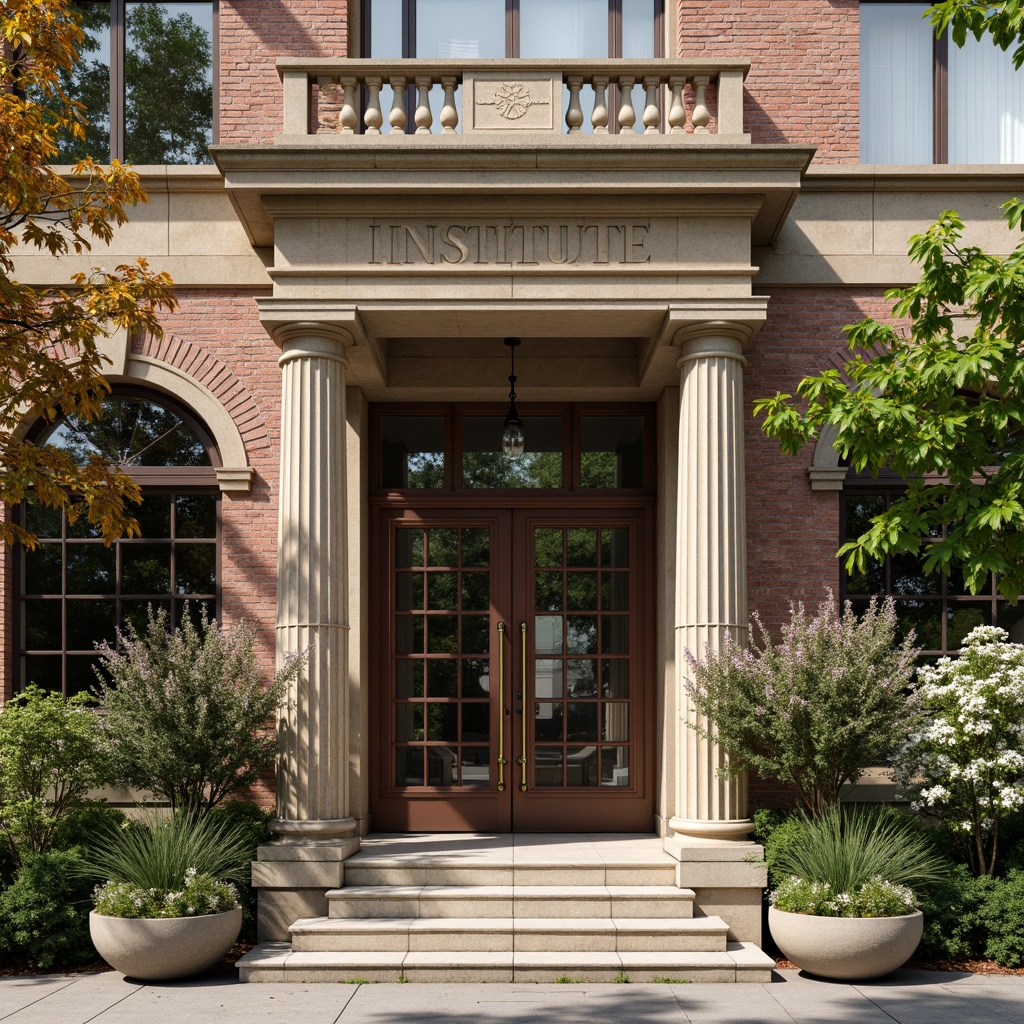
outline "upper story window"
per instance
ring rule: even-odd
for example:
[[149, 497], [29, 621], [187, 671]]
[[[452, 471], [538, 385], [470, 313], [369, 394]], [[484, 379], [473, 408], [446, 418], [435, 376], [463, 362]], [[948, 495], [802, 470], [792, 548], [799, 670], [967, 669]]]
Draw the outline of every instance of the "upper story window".
[[533, 58], [648, 58], [662, 55], [662, 0], [364, 0], [364, 53], [371, 58], [469, 59]]
[[929, 3], [860, 3], [860, 143], [862, 163], [918, 164], [937, 163], [1005, 164], [1024, 161], [1024, 73], [1013, 69], [1011, 54], [998, 48], [986, 36], [979, 42], [970, 36], [962, 49], [944, 37], [937, 39], [925, 16]]
[[143, 630], [149, 606], [165, 609], [176, 626], [186, 612], [197, 621], [205, 604], [210, 618], [218, 616], [219, 580], [220, 494], [216, 478], [217, 452], [203, 425], [182, 408], [162, 397], [120, 392], [103, 401], [103, 419], [88, 423], [69, 416], [41, 429], [33, 440], [65, 450], [82, 462], [95, 453], [119, 465], [142, 486], [143, 502], [131, 511], [141, 526], [141, 537], [123, 538], [108, 546], [83, 515], [72, 522], [61, 511], [32, 504], [22, 505], [17, 512], [23, 524], [39, 538], [35, 550], [17, 550], [14, 659], [16, 679], [21, 687], [30, 682], [67, 695], [88, 690], [95, 684], [96, 643], [115, 642], [117, 629], [130, 621]]
[[69, 96], [84, 103], [89, 124], [85, 141], [67, 140], [57, 160], [70, 163], [88, 155], [104, 163], [112, 158], [136, 164], [202, 164], [212, 162], [206, 148], [215, 138], [214, 85], [216, 2], [142, 2], [138, 0], [85, 0], [74, 5], [81, 15], [85, 38], [79, 61], [63, 83]]

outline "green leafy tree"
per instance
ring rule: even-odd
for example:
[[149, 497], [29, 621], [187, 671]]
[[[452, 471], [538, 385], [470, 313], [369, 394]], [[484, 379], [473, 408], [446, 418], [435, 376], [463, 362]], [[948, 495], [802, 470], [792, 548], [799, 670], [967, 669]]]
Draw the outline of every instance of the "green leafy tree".
[[16, 864], [22, 864], [34, 854], [46, 853], [52, 846], [67, 818], [85, 807], [88, 790], [105, 782], [106, 773], [101, 734], [96, 715], [88, 708], [94, 702], [85, 693], [66, 698], [29, 684], [24, 692], [7, 701], [0, 710], [0, 828]]
[[717, 739], [731, 754], [723, 773], [733, 776], [748, 767], [791, 788], [804, 807], [816, 818], [838, 803], [841, 787], [860, 778], [865, 766], [885, 760], [906, 739], [918, 714], [916, 700], [907, 691], [913, 673], [916, 653], [910, 637], [898, 644], [895, 612], [891, 600], [878, 606], [873, 600], [860, 620], [849, 605], [840, 614], [830, 593], [813, 616], [801, 605], [795, 606], [777, 644], [755, 614], [753, 638], [746, 649], [728, 641], [720, 651], [705, 650], [701, 661], [687, 651], [694, 680], [687, 688], [693, 708], [711, 724], [696, 729], [704, 736]]
[[[56, 174], [48, 164], [59, 158], [61, 139], [84, 140], [88, 124], [82, 104], [67, 93], [63, 79], [75, 65], [85, 35], [69, 0], [7, 0], [0, 10], [0, 366], [0, 501], [13, 506], [27, 500], [67, 511], [70, 520], [84, 514], [108, 542], [139, 529], [125, 502], [138, 501], [140, 491], [131, 479], [97, 455], [78, 465], [66, 452], [25, 442], [19, 432], [26, 418], [34, 415], [52, 421], [70, 412], [87, 421], [98, 417], [103, 396], [109, 391], [97, 342], [115, 329], [145, 330], [159, 337], [158, 311], [174, 307], [169, 276], [151, 272], [144, 260], [75, 275], [67, 288], [36, 287], [16, 277], [16, 255], [23, 249], [58, 256], [88, 253], [96, 242], [106, 245], [127, 218], [126, 208], [147, 200], [136, 175], [118, 164], [106, 168], [88, 159], [80, 161], [69, 179]], [[32, 544], [35, 538], [9, 516], [0, 520], [0, 538]]]
[[268, 683], [256, 659], [254, 627], [244, 622], [226, 630], [208, 620], [204, 611], [198, 628], [186, 614], [179, 629], [170, 628], [166, 610], [150, 610], [146, 632], [140, 633], [130, 621], [119, 635], [117, 648], [101, 646], [100, 696], [105, 709], [103, 727], [110, 744], [113, 775], [125, 783], [150, 791], [167, 800], [174, 811], [204, 815], [229, 796], [249, 788], [274, 762], [276, 743], [266, 728], [283, 698], [286, 684], [300, 672], [306, 655], [292, 656]]
[[[845, 328], [851, 354], [842, 371], [832, 368], [800, 380], [794, 396], [780, 393], [754, 402], [755, 415], [764, 416], [763, 432], [779, 440], [783, 451], [794, 455], [828, 424], [837, 430], [836, 448], [854, 470], [876, 473], [885, 466], [907, 480], [907, 491], [884, 512], [872, 518], [869, 530], [839, 548], [849, 570], [865, 571], [867, 560], [902, 554], [923, 555], [923, 570], [947, 572], [959, 566], [972, 593], [978, 593], [996, 572], [1000, 593], [1014, 601], [1024, 589], [1024, 242], [1019, 241], [1007, 257], [992, 255], [962, 243], [963, 223], [955, 212], [947, 211], [926, 232], [912, 236], [909, 257], [922, 268], [920, 280], [907, 288], [888, 290], [894, 323], [869, 318]], [[1020, 228], [1024, 203], [1014, 198], [1003, 206], [1010, 231]]]
[[969, 33], [979, 40], [986, 34], [990, 35], [993, 41], [1005, 51], [1014, 46], [1013, 59], [1015, 67], [1020, 68], [1024, 61], [1024, 0], [942, 0], [929, 8], [926, 14], [939, 34], [948, 28], [956, 45], [963, 46]]

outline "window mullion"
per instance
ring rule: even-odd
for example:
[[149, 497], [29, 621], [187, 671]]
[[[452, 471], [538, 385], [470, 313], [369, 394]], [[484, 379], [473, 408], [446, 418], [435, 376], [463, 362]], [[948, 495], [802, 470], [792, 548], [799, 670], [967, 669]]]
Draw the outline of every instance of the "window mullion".
[[934, 40], [934, 138], [935, 162], [942, 164], [949, 163], [949, 100], [948, 77], [949, 55], [949, 35], [947, 30]]
[[125, 160], [125, 134], [124, 130], [126, 99], [125, 94], [126, 5], [126, 0], [111, 0], [110, 9], [110, 159]]

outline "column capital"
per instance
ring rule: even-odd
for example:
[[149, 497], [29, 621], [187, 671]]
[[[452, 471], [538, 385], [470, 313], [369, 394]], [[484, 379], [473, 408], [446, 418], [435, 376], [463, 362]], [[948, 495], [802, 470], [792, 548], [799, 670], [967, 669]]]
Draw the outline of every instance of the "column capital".
[[347, 350], [356, 344], [351, 331], [336, 324], [313, 321], [299, 321], [279, 325], [272, 330], [272, 338], [283, 352], [278, 361], [280, 366], [296, 358], [331, 359], [341, 363], [344, 367], [348, 366]]
[[688, 361], [704, 358], [714, 358], [733, 359], [745, 366], [746, 362], [743, 352], [752, 335], [752, 331], [746, 325], [725, 321], [710, 321], [682, 327], [675, 332], [672, 343], [678, 350], [677, 367], [681, 367]]

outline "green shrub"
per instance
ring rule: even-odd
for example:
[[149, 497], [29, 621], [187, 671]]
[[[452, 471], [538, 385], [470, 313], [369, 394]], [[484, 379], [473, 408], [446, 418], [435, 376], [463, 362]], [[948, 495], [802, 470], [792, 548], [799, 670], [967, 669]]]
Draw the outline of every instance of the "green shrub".
[[1004, 878], [995, 880], [996, 884], [986, 894], [986, 898], [981, 908], [981, 920], [987, 932], [985, 955], [1004, 966], [1016, 968], [1024, 965], [1024, 871], [1013, 870]]
[[809, 813], [816, 816], [838, 803], [841, 787], [861, 777], [865, 765], [883, 762], [908, 738], [917, 717], [916, 698], [907, 692], [913, 675], [916, 654], [911, 639], [898, 643], [896, 616], [891, 599], [878, 606], [873, 600], [860, 619], [848, 602], [840, 615], [830, 592], [813, 617], [800, 605], [795, 606], [777, 644], [755, 614], [753, 635], [747, 648], [728, 640], [720, 651], [704, 650], [702, 662], [687, 651], [693, 682], [687, 688], [689, 699], [699, 718], [693, 725], [703, 736], [717, 739], [732, 755], [720, 774], [731, 776], [747, 768], [790, 787]]
[[140, 887], [124, 882], [110, 881], [95, 891], [95, 910], [100, 915], [127, 918], [171, 918], [200, 916], [219, 913], [240, 908], [237, 888], [231, 883], [221, 882], [206, 874], [199, 874], [192, 868], [186, 870], [183, 887], [172, 891]]
[[988, 876], [974, 877], [965, 865], [957, 864], [951, 868], [949, 876], [930, 891], [922, 902], [922, 909], [925, 916], [924, 931], [918, 954], [924, 958], [960, 960], [984, 957], [987, 938], [982, 909], [989, 893], [998, 883]]
[[[239, 801], [226, 801], [211, 813], [211, 818], [224, 820], [233, 825], [239, 827], [245, 836], [248, 844], [248, 861], [256, 860], [258, 846], [271, 840], [269, 825], [272, 814], [252, 804]], [[243, 921], [241, 933], [241, 940], [255, 942], [257, 937], [258, 890], [251, 884], [251, 880], [245, 884], [238, 883], [239, 897], [243, 912]]]
[[165, 610], [151, 611], [146, 631], [141, 635], [130, 622], [119, 636], [117, 649], [103, 646], [101, 661], [110, 681], [100, 677], [101, 698], [106, 710], [102, 723], [111, 741], [113, 769], [119, 781], [153, 792], [169, 802], [172, 810], [205, 814], [229, 796], [245, 790], [275, 761], [276, 741], [266, 730], [284, 695], [286, 684], [300, 674], [306, 655], [294, 656], [268, 682], [257, 661], [255, 628], [244, 622], [226, 630], [203, 615], [198, 629], [186, 614], [179, 629], [171, 628]]
[[92, 701], [85, 693], [66, 698], [31, 685], [0, 707], [0, 825], [15, 867], [25, 862], [31, 855], [46, 852], [54, 846], [64, 818], [83, 806], [88, 790], [104, 783], [107, 773], [97, 716], [88, 708]]
[[788, 875], [777, 867], [779, 859], [787, 851], [800, 843], [807, 826], [806, 820], [793, 811], [783, 811], [772, 809], [759, 809], [754, 816], [755, 826], [754, 839], [764, 847], [768, 873], [768, 883], [771, 888], [777, 887]]
[[73, 849], [30, 855], [23, 863], [10, 886], [0, 893], [0, 948], [11, 957], [33, 960], [42, 970], [88, 962], [95, 957], [89, 934], [90, 884], [81, 876], [81, 857], [79, 849]]

